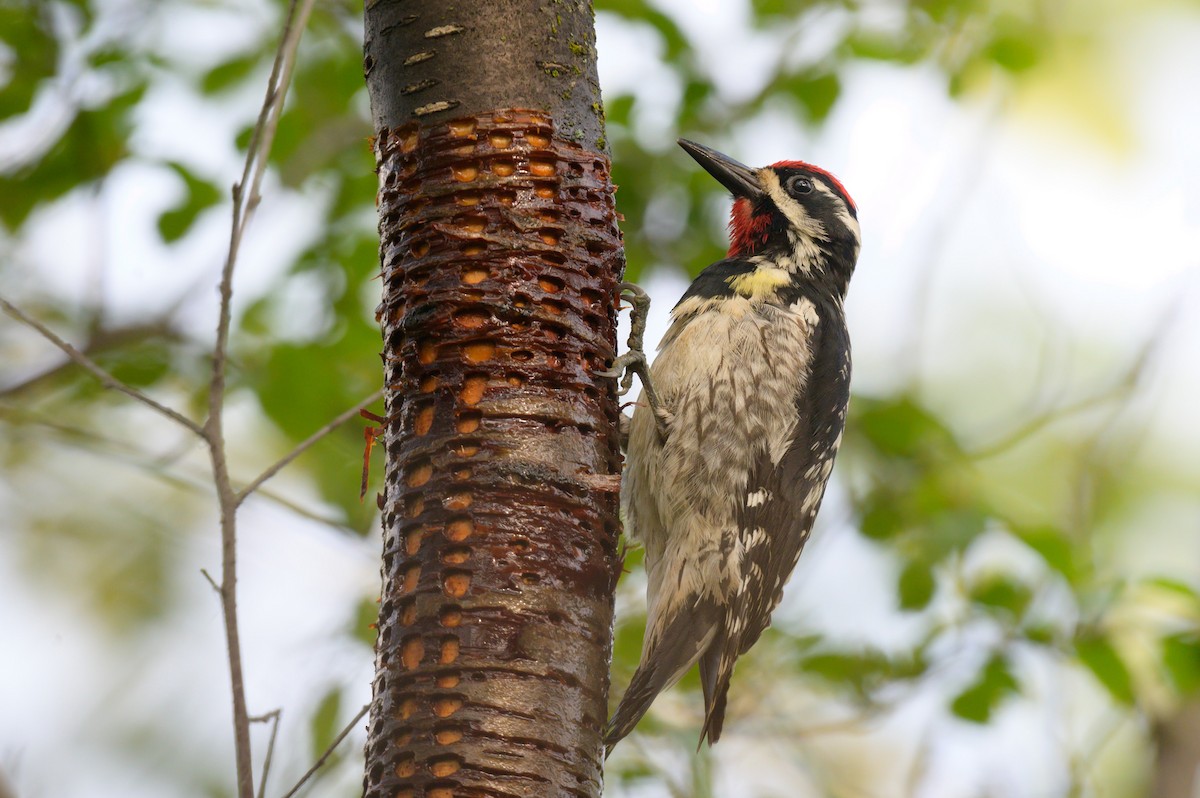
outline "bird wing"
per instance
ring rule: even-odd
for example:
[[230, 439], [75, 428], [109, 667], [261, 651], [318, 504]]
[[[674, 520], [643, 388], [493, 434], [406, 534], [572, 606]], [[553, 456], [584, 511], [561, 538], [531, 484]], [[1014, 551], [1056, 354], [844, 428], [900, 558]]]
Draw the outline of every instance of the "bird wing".
[[841, 438], [849, 396], [850, 356], [848, 336], [839, 306], [822, 315], [813, 332], [812, 367], [797, 398], [798, 423], [790, 444], [777, 463], [764, 451], [750, 474], [745, 501], [738, 519], [740, 551], [740, 578], [729, 603], [721, 632], [700, 662], [707, 716], [701, 738], [715, 743], [721, 733], [727, 692], [734, 664], [758, 639], [765, 628], [811, 532]]

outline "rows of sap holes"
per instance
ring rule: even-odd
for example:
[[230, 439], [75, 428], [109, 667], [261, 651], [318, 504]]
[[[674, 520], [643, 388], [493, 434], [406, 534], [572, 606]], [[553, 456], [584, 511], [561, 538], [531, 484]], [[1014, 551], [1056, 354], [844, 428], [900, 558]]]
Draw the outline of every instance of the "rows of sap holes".
[[[425, 497], [418, 492], [434, 477], [432, 462], [421, 460], [406, 469], [404, 481], [409, 490], [404, 499], [404, 514], [407, 520], [400, 528], [403, 549], [389, 551], [384, 564], [390, 574], [396, 555], [402, 555], [401, 599], [393, 606], [384, 606], [384, 616], [400, 612], [400, 627], [410, 627], [418, 621], [414, 595], [420, 581], [422, 565], [410, 560], [419, 553], [425, 535], [438, 531], [417, 521], [425, 509]], [[441, 563], [450, 566], [465, 565], [471, 554], [470, 547], [452, 545], [468, 539], [474, 531], [473, 520], [465, 511], [472, 505], [470, 491], [452, 489], [442, 503], [452, 514], [441, 532], [451, 544], [439, 552]], [[435, 632], [433, 643], [439, 647], [434, 675], [437, 687], [451, 689], [458, 684], [459, 672], [443, 668], [453, 664], [458, 654], [459, 640], [452, 634], [438, 636]], [[402, 636], [399, 647], [400, 663], [405, 671], [414, 672], [425, 662], [430, 635], [413, 635]], [[460, 600], [469, 590], [472, 575], [468, 569], [449, 567], [441, 574], [443, 595]], [[488, 377], [481, 373], [467, 373], [459, 397], [468, 408], [482, 400]], [[434, 699], [431, 709], [438, 718], [447, 718], [463, 706], [461, 697], [450, 695]], [[414, 411], [412, 425], [417, 434], [426, 434], [433, 425], [433, 405], [427, 404]], [[456, 603], [440, 607], [438, 622], [444, 629], [453, 629], [462, 622], [462, 610]], [[478, 429], [481, 419], [479, 411], [458, 409], [456, 413], [456, 430], [470, 432]], [[422, 393], [433, 393], [442, 383], [439, 375], [430, 373], [420, 377], [418, 388]], [[495, 353], [494, 347], [479, 348], [468, 343], [468, 360], [478, 361]], [[478, 445], [461, 440], [453, 451], [466, 458], [478, 452]], [[382, 624], [381, 652], [390, 650], [392, 624]], [[453, 467], [454, 481], [464, 481], [472, 475], [469, 467]], [[401, 700], [400, 720], [406, 720], [413, 709], [413, 701]], [[524, 573], [520, 578], [528, 584], [540, 581], [537, 573]], [[528, 540], [516, 539], [513, 548], [528, 548]], [[606, 531], [613, 534], [615, 529], [606, 523]], [[435, 358], [427, 358], [427, 366]], [[510, 375], [510, 382], [519, 375]]]
[[[551, 343], [565, 339], [569, 334], [568, 325], [554, 321], [555, 317], [565, 319], [573, 310], [585, 329], [597, 330], [603, 324], [604, 296], [601, 291], [589, 288], [581, 289], [579, 307], [553, 296], [566, 288], [563, 279], [553, 274], [542, 273], [534, 282], [539, 291], [517, 291], [508, 303], [509, 329], [513, 332], [525, 331], [529, 320], [535, 321]], [[490, 322], [496, 306], [487, 304], [484, 289], [476, 287], [493, 276], [489, 263], [481, 259], [461, 264], [460, 282], [467, 287], [459, 292], [460, 297], [480, 304], [455, 311], [452, 323], [467, 332], [482, 331]], [[442, 263], [416, 263], [402, 275], [402, 287], [389, 293], [397, 299], [388, 309], [389, 343], [393, 352], [403, 343], [404, 333], [400, 321], [406, 308], [405, 297], [412, 303], [428, 298], [424, 291], [431, 279], [443, 271]], [[480, 363], [492, 359], [495, 353], [495, 344], [484, 340], [463, 346], [463, 352], [468, 362]], [[580, 353], [579, 360], [585, 370], [599, 370], [605, 367], [605, 356], [593, 346]], [[417, 342], [419, 363], [427, 366], [438, 358], [438, 346], [430, 340]], [[564, 350], [553, 350], [545, 356], [545, 366], [556, 372], [562, 369], [570, 358]], [[517, 363], [531, 365], [536, 355], [528, 349], [517, 349], [508, 356]], [[559, 253], [539, 253], [539, 258], [552, 266], [566, 261]], [[483, 254], [484, 248], [476, 242], [468, 242], [463, 248], [465, 254]], [[594, 279], [599, 279], [602, 266], [594, 261], [588, 264], [587, 272]], [[428, 249], [429, 241], [421, 241], [422, 248]], [[543, 311], [538, 317], [532, 315], [536, 309]]]
[[[619, 233], [611, 226], [609, 208], [611, 197], [587, 186], [560, 186], [558, 156], [550, 147], [549, 128], [538, 131], [493, 131], [474, 138], [476, 126], [472, 119], [449, 123], [451, 138], [472, 138], [452, 153], [460, 159], [447, 167], [453, 182], [466, 184], [479, 181], [485, 170], [496, 178], [503, 179], [513, 176], [520, 169], [513, 155], [528, 156], [526, 171], [536, 182], [531, 188], [535, 198], [553, 201], [562, 194], [575, 203], [587, 203], [601, 212], [589, 214], [587, 225], [607, 228], [608, 235], [615, 238]], [[394, 230], [403, 206], [404, 213], [411, 218], [434, 200], [417, 185], [406, 186], [402, 197], [400, 183], [415, 177], [416, 157], [400, 158], [399, 164], [385, 164], [384, 193], [392, 193], [397, 202], [389, 204], [382, 217], [383, 230]], [[544, 244], [556, 246], [565, 232], [558, 223], [563, 212], [555, 206], [532, 209], [547, 226], [536, 231]], [[510, 207], [517, 202], [517, 192], [503, 184], [498, 185], [485, 177], [483, 191], [501, 207]], [[468, 212], [454, 221], [455, 226], [469, 233], [481, 233], [486, 227], [486, 218]], [[452, 202], [466, 209], [480, 205], [482, 193], [477, 190], [463, 190], [452, 193]], [[583, 243], [591, 256], [603, 255], [615, 249], [613, 242], [585, 237]], [[589, 171], [581, 161], [564, 159], [565, 171], [577, 181]], [[591, 164], [597, 185], [607, 182], [607, 168], [602, 160], [596, 158]], [[416, 149], [417, 135], [411, 131], [404, 134], [401, 152], [407, 154]], [[428, 252], [428, 243], [415, 241], [410, 252], [419, 259]], [[537, 152], [513, 151], [514, 133]], [[566, 208], [567, 216], [582, 220], [583, 210], [576, 204]], [[463, 248], [469, 256], [478, 245], [469, 243]]]
[[[544, 274], [536, 280], [543, 295], [542, 305], [553, 315], [562, 315], [568, 308], [567, 304], [548, 298], [564, 288], [561, 278]], [[487, 374], [473, 373], [466, 376], [460, 397], [468, 405], [476, 404], [487, 386]], [[475, 309], [459, 310], [454, 319], [456, 324], [469, 330], [483, 327], [489, 320], [490, 312], [485, 305]], [[492, 359], [496, 354], [496, 345], [486, 340], [464, 344], [462, 350], [468, 363], [479, 363]], [[599, 312], [603, 295], [594, 289], [583, 289], [582, 296], [589, 309], [584, 315], [589, 325], [598, 326], [601, 320]], [[433, 423], [433, 404], [417, 405], [411, 425], [417, 435], [427, 434]], [[474, 286], [488, 278], [487, 264], [473, 263], [465, 266], [462, 272], [462, 282]], [[456, 426], [458, 432], [466, 434], [477, 430], [482, 416], [476, 411], [460, 411]], [[438, 357], [438, 348], [432, 341], [426, 340], [417, 344], [417, 360], [423, 365], [431, 365]], [[412, 465], [409, 480], [422, 485], [432, 471], [432, 465], [423, 461]], [[419, 288], [428, 281], [435, 264], [420, 264], [410, 272]], [[541, 319], [540, 324], [551, 340], [561, 340], [566, 334], [565, 327]], [[596, 369], [604, 364], [600, 354], [594, 351], [580, 354], [582, 365]], [[554, 370], [560, 369], [567, 358], [565, 351], [552, 351], [547, 357], [547, 365]], [[461, 441], [456, 449], [461, 456], [470, 456], [478, 451], [478, 444], [472, 441]], [[435, 374], [423, 376], [421, 386], [422, 392], [431, 393], [438, 385], [439, 377]], [[524, 364], [533, 359], [533, 353], [522, 348], [510, 353], [512, 361]], [[527, 292], [514, 299], [514, 307], [521, 310], [534, 300]], [[514, 372], [506, 376], [510, 384], [520, 387], [525, 377]], [[588, 270], [593, 277], [597, 277], [599, 264], [591, 263]], [[590, 385], [584, 388], [594, 399], [598, 396], [598, 391]], [[582, 432], [591, 432], [591, 425], [583, 425]], [[471, 472], [462, 469], [459, 474], [465, 478]], [[524, 327], [522, 323], [514, 323], [513, 328]], [[474, 242], [468, 242], [467, 247], [477, 246]], [[394, 328], [392, 333], [399, 334], [401, 330]], [[474, 298], [483, 299], [481, 293]]]
[[[377, 735], [380, 747], [402, 748], [411, 742], [413, 731], [408, 727], [418, 708], [416, 698], [404, 695], [405, 673], [413, 675], [426, 656], [426, 640], [418, 635], [403, 635], [397, 648], [392, 637], [417, 622], [415, 595], [421, 575], [421, 564], [401, 561], [402, 574], [394, 574], [397, 554], [407, 555], [406, 560], [417, 554], [427, 529], [423, 527], [402, 528], [402, 538], [388, 546], [383, 562], [391, 584], [398, 586], [400, 597], [387, 596], [380, 611], [380, 666], [376, 695], [393, 695], [393, 714], [382, 722], [400, 724], [400, 734]], [[429, 636], [431, 658], [436, 664], [432, 677], [438, 689], [453, 691], [462, 676], [453, 666], [459, 656], [460, 640], [453, 631], [462, 621], [462, 608], [453, 602], [437, 608], [437, 620], [444, 633]], [[462, 707], [464, 698], [451, 692], [434, 695], [428, 708], [436, 719], [431, 736], [438, 746], [452, 745], [462, 738], [464, 729], [451, 718]], [[452, 492], [445, 505], [455, 512], [444, 529], [449, 540], [461, 543], [473, 534], [473, 520], [463, 512], [473, 501], [468, 491]], [[464, 760], [453, 754], [435, 754], [424, 759], [425, 769], [436, 779], [448, 778], [461, 768]], [[451, 599], [460, 599], [469, 590], [471, 573], [459, 567], [443, 573], [442, 592]], [[403, 751], [391, 767], [393, 777], [408, 780], [416, 774], [417, 764], [412, 751]], [[468, 433], [478, 429], [481, 414], [473, 409], [459, 412], [455, 429]], [[456, 784], [432, 782], [423, 794], [432, 798], [452, 798]], [[412, 494], [405, 499], [404, 515], [412, 519], [423, 512], [423, 498]], [[388, 330], [397, 331], [404, 309], [402, 302], [388, 309]], [[458, 545], [442, 554], [452, 562], [467, 562], [469, 547]], [[420, 393], [432, 395], [439, 385], [440, 377], [426, 374], [419, 383]], [[426, 433], [432, 424], [432, 405], [415, 417], [413, 424]], [[402, 673], [400, 682], [389, 686], [390, 658], [398, 653]], [[429, 465], [409, 473], [409, 481], [423, 485], [433, 474]], [[383, 760], [377, 756], [367, 781], [379, 785], [384, 775]], [[468, 398], [482, 397], [482, 387], [474, 374], [463, 388]], [[396, 798], [412, 798], [415, 788], [404, 783], [390, 795]], [[389, 384], [398, 377], [399, 362], [389, 364]], [[396, 196], [384, 193], [384, 207], [397, 208]], [[460, 469], [456, 475], [462, 480], [469, 476], [470, 470]], [[404, 296], [400, 291], [390, 290], [390, 297]], [[388, 528], [393, 529], [394, 519], [389, 519]], [[404, 547], [398, 552], [396, 542]]]
[[[583, 329], [598, 329], [603, 321], [604, 293], [592, 288], [582, 289], [577, 304], [554, 298], [566, 288], [563, 278], [544, 272], [533, 281], [538, 291], [517, 291], [507, 304], [508, 330], [517, 333], [527, 330], [531, 321], [539, 326], [542, 340], [553, 345], [571, 336], [568, 317], [572, 312], [581, 320]], [[463, 343], [438, 344], [431, 337], [412, 341], [418, 363], [423, 366], [433, 365], [448, 347], [457, 350], [468, 368], [504, 357], [523, 369], [540, 366], [557, 375], [575, 357], [585, 372], [604, 369], [607, 355], [595, 346], [586, 346], [575, 356], [559, 346], [540, 356], [527, 347], [498, 352], [497, 344], [484, 338]], [[480, 303], [453, 312], [452, 323], [465, 334], [483, 334], [492, 321], [496, 306], [486, 302], [487, 296], [482, 288], [475, 287], [491, 277], [490, 264], [485, 261], [469, 261], [461, 266], [460, 281], [466, 288], [457, 292], [463, 299]], [[403, 289], [391, 292], [396, 297], [407, 297], [412, 304], [429, 299], [425, 290], [430, 280], [445, 272], [440, 263], [415, 263], [403, 277]], [[477, 404], [488, 384], [488, 375], [468, 372], [459, 395], [465, 405]], [[404, 328], [399, 322], [405, 308], [401, 299], [390, 309], [389, 340], [393, 352], [404, 343]], [[411, 427], [418, 436], [427, 433], [433, 422], [431, 402], [417, 405]], [[468, 433], [478, 428], [478, 414], [461, 414], [456, 426], [459, 432]], [[438, 387], [439, 375], [422, 376], [421, 392], [430, 393]], [[566, 263], [560, 253], [541, 253], [539, 258], [549, 267]], [[527, 377], [513, 370], [504, 377], [513, 388], [522, 386]], [[587, 273], [598, 280], [602, 266], [594, 261], [588, 264]], [[599, 397], [599, 389], [589, 383], [583, 390], [594, 400]], [[582, 432], [591, 433], [591, 427], [584, 425]], [[477, 242], [468, 242], [467, 247], [477, 246]]]
[[[400, 601], [401, 623], [407, 627], [416, 621], [415, 603], [411, 595], [420, 579], [420, 564], [407, 564], [402, 585], [409, 598]], [[401, 663], [406, 670], [415, 670], [425, 657], [425, 643], [419, 635], [408, 635], [400, 645]], [[470, 586], [470, 571], [452, 568], [444, 573], [443, 591], [450, 597], [462, 597]], [[465, 377], [460, 397], [467, 406], [477, 404], [487, 384], [487, 375], [475, 373]], [[473, 342], [462, 346], [466, 361], [480, 363], [495, 357], [495, 345], [489, 342]], [[404, 477], [410, 488], [421, 488], [432, 476], [432, 465], [425, 460], [411, 466]], [[462, 540], [470, 536], [472, 525], [469, 515], [453, 516], [445, 531], [449, 540]], [[488, 319], [486, 310], [463, 310], [454, 316], [457, 325], [469, 329], [483, 327]], [[427, 404], [415, 410], [412, 426], [417, 435], [427, 434], [433, 423], [433, 404]], [[453, 664], [458, 652], [458, 638], [448, 634], [440, 639], [439, 665]], [[462, 271], [462, 282], [467, 285], [478, 285], [490, 276], [485, 264], [468, 264]], [[411, 526], [404, 531], [405, 552], [414, 557], [427, 530], [422, 526]], [[466, 434], [477, 429], [482, 415], [476, 411], [458, 411], [456, 430]], [[592, 312], [588, 321], [594, 329], [601, 320], [598, 311], [603, 299], [601, 292], [586, 289], [582, 296]], [[438, 717], [448, 717], [462, 705], [460, 699], [450, 696], [435, 700], [433, 710]], [[442, 555], [443, 563], [463, 563], [471, 556], [469, 547], [449, 547]], [[452, 604], [441, 609], [440, 624], [451, 629], [461, 621], [461, 609]], [[545, 296], [562, 291], [564, 281], [553, 276], [543, 276], [536, 282]], [[468, 233], [481, 233], [487, 221], [479, 216], [463, 216], [458, 227]], [[418, 360], [426, 366], [437, 360], [437, 350], [430, 341], [418, 345]], [[446, 775], [458, 769], [452, 759], [434, 759], [429, 764], [434, 775]], [[458, 672], [444, 670], [436, 675], [438, 687], [451, 688], [458, 683]], [[423, 510], [421, 497], [413, 495], [406, 498], [406, 514], [413, 518]], [[587, 241], [587, 250], [592, 257], [616, 248], [605, 241]], [[429, 373], [421, 379], [420, 392], [431, 393], [438, 388], [439, 376]], [[469, 457], [478, 452], [478, 443], [461, 440], [455, 450], [460, 456]], [[464, 256], [480, 255], [485, 249], [479, 242], [468, 239], [462, 246]], [[542, 304], [553, 315], [562, 315], [567, 305], [545, 297]], [[447, 506], [469, 507], [471, 497], [467, 492], [452, 496]], [[454, 201], [468, 207], [478, 204], [478, 194], [455, 194]], [[454, 177], [461, 182], [473, 180], [478, 173], [469, 168], [458, 168]], [[559, 232], [542, 229], [538, 234], [547, 245], [559, 242]], [[410, 253], [419, 258], [429, 253], [428, 241], [416, 242]], [[414, 708], [411, 698], [400, 703], [400, 719], [405, 720]], [[381, 650], [388, 651], [391, 624], [382, 624], [384, 632]], [[557, 369], [566, 355], [551, 352], [549, 366]], [[396, 775], [411, 774], [416, 766], [411, 762], [398, 766]], [[511, 354], [518, 363], [532, 358], [532, 353], [519, 350]], [[530, 168], [536, 174], [550, 174], [546, 167], [535, 160]], [[550, 324], [551, 337], [562, 338], [565, 328]], [[454, 475], [457, 480], [470, 477], [470, 468], [459, 468]], [[492, 171], [501, 176], [511, 173], [502, 162]], [[516, 298], [518, 309], [533, 301], [528, 295]], [[444, 729], [439, 735], [446, 740], [460, 733]], [[592, 264], [588, 271], [593, 278], [599, 277], [598, 264]], [[519, 385], [522, 376], [510, 373], [508, 382]], [[537, 581], [537, 574], [525, 574], [525, 582]], [[511, 193], [501, 193], [500, 203], [512, 198]], [[600, 359], [593, 354], [592, 367], [600, 366]], [[597, 200], [600, 196], [587, 192], [588, 200]], [[394, 185], [396, 173], [392, 172], [387, 182]], [[394, 223], [397, 217], [389, 215], [384, 218]], [[580, 216], [578, 209], [572, 209], [571, 215]]]

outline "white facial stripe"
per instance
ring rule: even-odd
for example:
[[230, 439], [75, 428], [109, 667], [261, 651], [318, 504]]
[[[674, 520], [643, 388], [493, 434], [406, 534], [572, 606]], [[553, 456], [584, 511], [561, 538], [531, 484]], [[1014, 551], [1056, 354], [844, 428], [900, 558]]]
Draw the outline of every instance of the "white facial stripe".
[[859, 222], [850, 213], [845, 200], [822, 180], [817, 179], [812, 182], [816, 189], [834, 200], [837, 210], [836, 214], [838, 218], [851, 233], [856, 241], [861, 241]]
[[758, 175], [763, 188], [774, 203], [789, 221], [793, 229], [800, 232], [809, 238], [827, 240], [828, 238], [824, 225], [819, 221], [810, 217], [801, 204], [787, 194], [780, 184], [777, 174], [772, 169], [760, 169]]

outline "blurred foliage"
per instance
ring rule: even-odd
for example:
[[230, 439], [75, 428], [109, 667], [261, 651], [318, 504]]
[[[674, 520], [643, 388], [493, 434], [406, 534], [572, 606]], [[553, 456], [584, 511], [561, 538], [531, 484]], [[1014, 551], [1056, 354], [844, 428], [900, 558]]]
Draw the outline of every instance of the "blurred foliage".
[[[865, 713], [865, 724], [935, 682], [947, 716], [974, 725], [992, 723], [1008, 704], [1030, 695], [1028, 656], [1039, 656], [1089, 677], [1112, 710], [1142, 722], [1200, 693], [1200, 602], [1194, 585], [1172, 578], [1128, 576], [1096, 547], [1091, 528], [1120, 514], [1115, 481], [1091, 497], [1091, 527], [1055, 503], [1069, 487], [1016, 509], [1006, 497], [1022, 488], [997, 481], [992, 452], [982, 457], [912, 391], [855, 399], [838, 473], [849, 491], [849, 523], [869, 548], [892, 564], [895, 618], [918, 629], [907, 647], [872, 646], [824, 636], [784, 618], [739, 669], [728, 733], [766, 710], [739, 712], [752, 683], [773, 685], [760, 698], [804, 695]], [[723, 254], [719, 188], [686, 158], [663, 156], [677, 134], [720, 145], [737, 129], [779, 112], [818, 129], [837, 108], [846, 72], [865, 61], [933, 67], [954, 97], [987, 83], [1031, 81], [1055, 71], [1060, 50], [1086, 48], [1101, 22], [1049, 0], [897, 0], [754, 0], [744, 8], [751, 40], [778, 55], [772, 67], [734, 95], [720, 82], [723, 54], [701, 52], [676, 13], [648, 0], [597, 0], [602, 20], [652, 34], [670, 79], [665, 130], [661, 96], [606, 90], [605, 107], [631, 279], [664, 265], [694, 273]], [[241, 109], [240, 133], [227, 146], [241, 150], [246, 144], [259, 97], [274, 54], [284, 0], [247, 4], [202, 0], [9, 0], [0, 4], [0, 121], [28, 125], [27, 147], [0, 160], [0, 215], [6, 249], [69, 196], [100, 202], [112, 174], [131, 165], [156, 168], [178, 189], [152, 221], [168, 254], [195, 243], [207, 211], [226, 212], [231, 175], [145, 146], [137, 132], [156, 86], [182, 90], [213, 112]], [[304, 198], [321, 211], [294, 260], [271, 288], [247, 298], [236, 321], [230, 391], [253, 400], [281, 454], [373, 390], [379, 382], [379, 331], [372, 317], [378, 265], [370, 127], [361, 73], [360, 8], [351, 2], [321, 2], [312, 18], [271, 159], [275, 191]], [[160, 497], [91, 502], [86, 519], [77, 500], [39, 503], [21, 530], [30, 569], [85, 595], [98, 616], [122, 629], [149, 623], [171, 609], [174, 593], [169, 575], [178, 550], [163, 543], [184, 502]], [[0, 392], [3, 467], [13, 473], [41, 468], [52, 455], [34, 443], [81, 445], [80, 426], [105, 423], [117, 399], [71, 369], [50, 365], [39, 379], [5, 380]], [[203, 407], [204, 340], [175, 324], [176, 307], [158, 308], [116, 349], [97, 344], [96, 355], [122, 379], [148, 390], [192, 394], [194, 409]], [[339, 527], [367, 535], [377, 521], [372, 503], [357, 500], [362, 438], [352, 423], [296, 462]], [[180, 14], [245, 14], [236, 46], [184, 57], [146, 36]], [[678, 794], [712, 794], [712, 761], [707, 752], [670, 774], [660, 759], [632, 753], [613, 758], [608, 781], [623, 788], [666, 778]], [[51, 286], [34, 297], [40, 317], [97, 342], [116, 332], [98, 304], [54, 302]], [[691, 752], [700, 688], [692, 673], [675, 695], [692, 714], [682, 722], [656, 710], [639, 729], [639, 737]], [[639, 599], [630, 595], [615, 637], [614, 682], [623, 685], [640, 655]], [[343, 694], [335, 685], [314, 706], [308, 725], [315, 753], [337, 734]], [[1029, 462], [1090, 451], [1089, 430], [1068, 439], [1014, 439], [999, 456], [1032, 446]], [[373, 595], [347, 611], [347, 637], [372, 645]], [[323, 313], [295, 319], [289, 288], [318, 285]], [[1152, 602], [1172, 607], [1151, 623], [1131, 623], [1141, 607]], [[84, 436], [93, 452], [113, 451], [111, 441]], [[151, 474], [170, 472], [170, 456], [154, 463]], [[640, 552], [634, 550], [625, 564], [640, 574]], [[992, 561], [996, 545], [1019, 554]], [[9, 412], [36, 403], [39, 414]], [[68, 562], [95, 564], [76, 572]]]

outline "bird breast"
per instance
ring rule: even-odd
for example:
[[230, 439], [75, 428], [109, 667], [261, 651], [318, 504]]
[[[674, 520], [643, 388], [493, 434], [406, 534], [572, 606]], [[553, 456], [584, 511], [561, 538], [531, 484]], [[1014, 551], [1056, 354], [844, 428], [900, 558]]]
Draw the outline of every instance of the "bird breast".
[[649, 408], [637, 407], [633, 420], [626, 479], [648, 481], [648, 490], [637, 493], [651, 497], [656, 507], [640, 509], [654, 513], [653, 526], [669, 534], [673, 525], [703, 520], [705, 527], [721, 527], [733, 522], [745, 497], [752, 470], [762, 467], [764, 455], [776, 464], [791, 444], [796, 428], [797, 401], [805, 386], [812, 362], [811, 341], [819, 321], [814, 304], [805, 298], [788, 307], [733, 298], [712, 301], [692, 313], [678, 315], [652, 368], [651, 377], [667, 409], [673, 414], [666, 442], [659, 442]]

